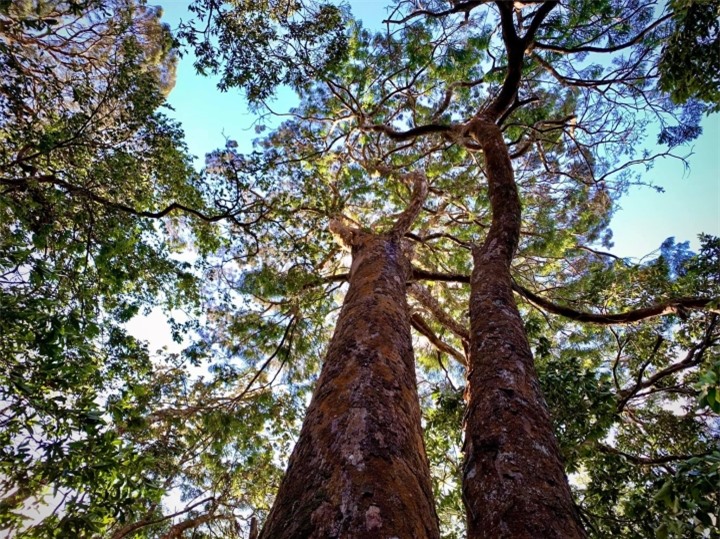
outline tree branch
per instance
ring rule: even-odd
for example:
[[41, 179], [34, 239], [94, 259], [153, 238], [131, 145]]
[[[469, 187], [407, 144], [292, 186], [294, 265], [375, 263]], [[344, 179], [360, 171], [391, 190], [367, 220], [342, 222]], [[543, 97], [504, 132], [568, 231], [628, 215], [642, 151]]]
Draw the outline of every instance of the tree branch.
[[364, 131], [377, 132], [384, 134], [391, 139], [400, 141], [407, 140], [431, 133], [449, 133], [455, 129], [451, 126], [437, 124], [429, 124], [412, 128], [405, 131], [399, 131], [383, 124], [369, 124], [363, 123], [359, 128]]
[[634, 464], [645, 465], [657, 465], [686, 460], [693, 458], [702, 457], [712, 454], [710, 452], [697, 454], [683, 455], [671, 455], [656, 457], [646, 457], [629, 454], [618, 449], [604, 444], [598, 443], [597, 446], [602, 452], [621, 456]]
[[460, 324], [448, 314], [431, 294], [427, 288], [417, 283], [411, 283], [407, 291], [441, 324], [461, 339], [465, 348], [469, 343], [469, 334], [467, 329]]
[[716, 309], [707, 307], [720, 298], [683, 297], [669, 300], [648, 307], [612, 314], [606, 314], [582, 312], [565, 306], [559, 305], [541, 297], [516, 283], [512, 287], [517, 293], [536, 306], [548, 312], [562, 316], [580, 322], [586, 322], [604, 325], [623, 324], [628, 324], [659, 316], [670, 314], [676, 314], [682, 317], [686, 315], [687, 310], [707, 310], [715, 313], [720, 312]]
[[540, 49], [565, 54], [590, 53], [604, 53], [615, 52], [639, 43], [647, 34], [658, 26], [671, 18], [674, 14], [667, 14], [650, 25], [631, 39], [623, 43], [609, 47], [584, 46], [576, 47], [564, 47], [543, 43], [535, 42], [534, 47]]
[[[703, 310], [720, 315], [720, 309], [709, 306], [720, 300], [719, 298], [684, 297], [668, 300], [648, 307], [611, 314], [592, 313], [580, 311], [565, 306], [559, 305], [532, 292], [517, 283], [513, 283], [513, 290], [521, 296], [537, 307], [550, 313], [565, 317], [575, 321], [605, 325], [623, 325], [670, 314], [676, 314], [682, 317], [686, 315], [688, 310]], [[412, 279], [439, 282], [455, 282], [469, 285], [470, 278], [467, 274], [440, 273], [412, 267]], [[322, 282], [335, 282], [349, 279], [347, 274], [337, 274], [323, 279]]]
[[[135, 216], [156, 219], [162, 218], [174, 212], [179, 211], [192, 215], [206, 222], [217, 222], [234, 216], [231, 212], [215, 215], [209, 215], [179, 203], [174, 202], [162, 209], [154, 212], [150, 211], [138, 210], [128, 205], [113, 201], [99, 195], [86, 188], [71, 184], [53, 175], [41, 175], [25, 179], [15, 180], [0, 178], [0, 184], [11, 186], [16, 189], [21, 187], [20, 183], [26, 183], [30, 181], [55, 185], [72, 194], [76, 194], [93, 201], [104, 206], [118, 210]], [[248, 226], [254, 223], [237, 223], [241, 226]]]
[[398, 239], [404, 235], [410, 228], [420, 213], [423, 205], [428, 193], [428, 183], [425, 175], [419, 172], [412, 172], [405, 177], [413, 180], [413, 189], [410, 202], [407, 207], [397, 218], [390, 232], [391, 237]]
[[434, 12], [430, 10], [423, 9], [414, 11], [401, 19], [388, 19], [381, 21], [385, 24], [403, 24], [413, 19], [424, 15], [434, 18], [438, 18], [457, 13], [466, 13], [466, 18], [470, 11], [476, 7], [489, 2], [491, 0], [468, 0], [470, 1], [458, 2], [454, 2], [453, 8], [438, 12]]
[[459, 361], [462, 365], [467, 366], [467, 360], [464, 354], [460, 352], [440, 339], [427, 324], [419, 314], [416, 313], [411, 316], [411, 326], [428, 339], [428, 341], [440, 351], [447, 354]]
[[642, 372], [638, 375], [636, 383], [632, 388], [626, 389], [620, 392], [621, 399], [617, 406], [617, 411], [620, 413], [631, 399], [644, 396], [637, 394], [641, 391], [651, 387], [661, 380], [675, 373], [698, 365], [702, 362], [705, 351], [717, 341], [713, 337], [713, 331], [717, 324], [718, 316], [713, 314], [702, 341], [692, 346], [682, 361], [673, 364], [657, 372], [644, 381], [642, 381]]

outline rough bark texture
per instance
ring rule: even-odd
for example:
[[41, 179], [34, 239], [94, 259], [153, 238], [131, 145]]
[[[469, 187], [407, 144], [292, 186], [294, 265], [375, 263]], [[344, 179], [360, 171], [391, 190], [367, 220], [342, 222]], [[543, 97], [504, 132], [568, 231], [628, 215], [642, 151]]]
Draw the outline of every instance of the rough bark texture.
[[491, 227], [485, 242], [473, 250], [474, 267], [471, 279], [470, 315], [471, 319], [470, 368], [468, 378], [465, 453], [463, 494], [468, 514], [468, 538], [533, 538], [581, 538], [585, 536], [571, 496], [546, 405], [541, 392], [524, 326], [514, 301], [510, 265], [519, 239], [521, 208], [510, 160], [499, 128], [488, 118], [477, 117], [468, 126], [468, 132], [481, 146], [484, 152], [493, 216]]
[[355, 231], [344, 238], [353, 245], [353, 261], [348, 292], [309, 408], [274, 505], [259, 539], [317, 538], [418, 539], [439, 537], [438, 524], [433, 502], [429, 469], [422, 437], [408, 310], [405, 297], [405, 284], [410, 268], [397, 233], [385, 236], [366, 234]]

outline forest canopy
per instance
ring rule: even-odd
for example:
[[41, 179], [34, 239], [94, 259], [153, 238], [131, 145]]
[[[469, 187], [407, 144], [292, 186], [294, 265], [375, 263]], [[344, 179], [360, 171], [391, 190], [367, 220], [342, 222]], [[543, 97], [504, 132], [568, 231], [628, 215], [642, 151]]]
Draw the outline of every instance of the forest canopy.
[[[544, 2], [394, 1], [381, 28], [367, 27], [353, 16], [353, 5], [292, 0], [248, 1], [195, 0], [184, 23], [174, 30], [163, 23], [162, 10], [139, 0], [0, 0], [0, 530], [12, 537], [249, 537], [267, 519], [335, 328], [352, 270], [343, 226], [376, 236], [387, 233], [417, 200], [418, 173], [426, 184], [425, 197], [403, 235], [411, 260], [406, 293], [426, 451], [442, 538], [466, 537], [467, 505], [463, 505], [463, 457], [470, 377], [476, 356], [471, 288], [479, 252], [498, 229], [493, 163], [477, 119], [494, 126], [506, 151], [522, 210], [508, 260], [510, 282], [580, 520], [589, 537], [712, 537], [718, 533], [720, 478], [720, 240], [712, 229], [700, 236], [697, 250], [670, 238], [640, 261], [613, 255], [611, 220], [629, 189], [646, 184], [644, 173], [663, 159], [681, 159], [702, 132], [700, 120], [720, 108], [719, 0], [565, 0]], [[258, 116], [253, 150], [242, 153], [233, 133], [196, 171], [181, 128], [167, 107], [180, 55], [193, 56], [198, 75], [216, 75], [221, 91], [239, 90]], [[127, 322], [158, 307], [166, 313], [182, 352], [153, 351], [128, 330]], [[289, 88], [297, 94], [297, 106], [277, 114], [272, 97]]]

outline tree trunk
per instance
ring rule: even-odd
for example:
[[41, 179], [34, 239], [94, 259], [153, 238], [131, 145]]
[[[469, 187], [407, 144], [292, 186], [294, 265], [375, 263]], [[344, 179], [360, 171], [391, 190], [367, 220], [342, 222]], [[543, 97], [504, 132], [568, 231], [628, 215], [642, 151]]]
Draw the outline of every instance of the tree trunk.
[[405, 286], [410, 267], [402, 249], [399, 234], [375, 235], [354, 231], [352, 235], [353, 260], [349, 287], [326, 358], [296, 445], [273, 507], [259, 539], [319, 538], [415, 539], [439, 538], [438, 524], [433, 502], [429, 469], [423, 441]]
[[484, 244], [473, 249], [474, 267], [471, 278], [470, 316], [471, 320], [470, 367], [468, 378], [463, 498], [468, 512], [468, 539], [485, 538], [583, 538], [585, 534], [576, 511], [553, 432], [548, 410], [540, 389], [527, 336], [513, 296], [510, 266], [520, 235], [521, 208], [508, 151], [498, 127], [487, 118], [477, 117], [468, 126], [468, 133], [483, 147], [493, 216], [490, 230]]

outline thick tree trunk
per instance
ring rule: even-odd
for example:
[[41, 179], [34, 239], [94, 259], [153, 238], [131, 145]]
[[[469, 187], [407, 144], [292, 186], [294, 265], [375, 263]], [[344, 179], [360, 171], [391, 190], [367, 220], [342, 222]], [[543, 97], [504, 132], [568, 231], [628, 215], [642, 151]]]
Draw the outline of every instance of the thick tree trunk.
[[353, 260], [349, 289], [309, 408], [274, 505], [259, 539], [319, 538], [418, 539], [439, 537], [437, 518], [433, 503], [429, 468], [423, 442], [405, 285], [410, 267], [403, 253], [398, 234], [383, 236], [353, 232]]
[[471, 279], [470, 315], [471, 319], [470, 358], [468, 381], [463, 495], [468, 514], [468, 538], [509, 538], [518, 539], [581, 538], [585, 535], [575, 508], [554, 435], [547, 407], [541, 392], [524, 326], [513, 297], [510, 265], [519, 240], [521, 208], [508, 151], [498, 127], [490, 120], [479, 116], [468, 125], [468, 132], [481, 146], [484, 152], [493, 216], [491, 227], [485, 242], [473, 250], [474, 267]]

